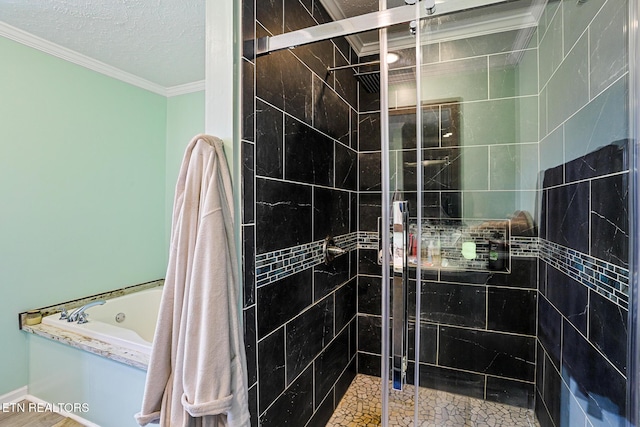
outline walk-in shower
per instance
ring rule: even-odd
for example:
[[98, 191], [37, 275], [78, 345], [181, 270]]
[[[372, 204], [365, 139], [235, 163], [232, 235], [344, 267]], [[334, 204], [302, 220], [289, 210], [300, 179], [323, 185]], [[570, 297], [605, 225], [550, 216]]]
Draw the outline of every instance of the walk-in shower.
[[[636, 363], [628, 350], [636, 327], [628, 319], [635, 306], [630, 231], [634, 215], [629, 194], [636, 159], [630, 137], [636, 119], [630, 90], [636, 85], [635, 66], [629, 62], [629, 49], [634, 47], [636, 8], [623, 0], [446, 0], [408, 5], [383, 1], [368, 13], [340, 18], [335, 4], [317, 0], [243, 1], [243, 36], [247, 46], [243, 59], [242, 169], [244, 312], [251, 404], [254, 426], [335, 426], [364, 425], [400, 426], [481, 425], [602, 426], [635, 425], [634, 377], [627, 370]], [[327, 237], [346, 252], [326, 264], [321, 251]]]

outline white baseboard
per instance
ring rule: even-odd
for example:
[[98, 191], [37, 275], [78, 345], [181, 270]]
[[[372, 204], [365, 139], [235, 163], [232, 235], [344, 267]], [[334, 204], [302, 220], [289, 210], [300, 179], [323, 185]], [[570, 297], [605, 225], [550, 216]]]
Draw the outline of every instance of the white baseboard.
[[25, 399], [28, 393], [28, 388], [29, 387], [25, 386], [0, 396], [0, 404], [11, 403], [18, 402]]
[[[67, 417], [81, 424], [86, 427], [100, 427], [99, 425], [91, 422], [73, 413], [69, 413], [56, 407], [57, 411], [55, 412], [65, 417]], [[51, 405], [51, 403], [31, 395], [27, 394], [23, 397], [27, 400], [34, 403], [42, 405]]]

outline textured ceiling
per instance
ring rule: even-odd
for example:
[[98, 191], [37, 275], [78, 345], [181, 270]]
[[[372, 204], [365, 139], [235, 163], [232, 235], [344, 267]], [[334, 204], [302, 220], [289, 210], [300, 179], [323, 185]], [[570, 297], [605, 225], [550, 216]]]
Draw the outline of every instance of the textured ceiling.
[[[205, 64], [205, 0], [0, 0], [0, 21], [46, 40], [144, 79], [162, 87], [168, 88], [204, 80]], [[377, 11], [379, 0], [320, 0], [335, 20]], [[352, 43], [360, 47], [355, 49], [360, 53], [363, 45], [368, 45], [377, 50], [377, 31], [353, 35]], [[390, 40], [396, 38], [408, 38], [408, 26], [402, 25], [389, 29]], [[468, 18], [470, 22], [474, 21], [476, 12], [472, 10], [452, 20], [454, 25], [459, 25]], [[388, 8], [405, 5], [404, 0], [388, 0]], [[505, 4], [525, 5], [537, 0], [520, 0], [512, 2], [505, 0]], [[454, 0], [462, 5], [467, 0]]]
[[204, 79], [205, 65], [205, 0], [4, 0], [0, 0], [0, 21], [44, 39], [165, 87], [171, 87]]

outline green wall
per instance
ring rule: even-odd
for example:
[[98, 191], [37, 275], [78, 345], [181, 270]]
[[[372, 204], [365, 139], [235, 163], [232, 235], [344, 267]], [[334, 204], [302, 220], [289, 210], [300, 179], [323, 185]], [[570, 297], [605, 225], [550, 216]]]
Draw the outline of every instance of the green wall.
[[204, 91], [167, 98], [167, 121], [165, 183], [166, 187], [165, 191], [166, 197], [165, 201], [166, 241], [167, 249], [169, 243], [175, 186], [186, 146], [195, 135], [204, 132], [204, 125], [205, 119], [204, 110], [205, 100]]
[[112, 360], [31, 334], [28, 338], [29, 344], [29, 393], [47, 402], [78, 403], [87, 404], [87, 412], [75, 412], [82, 418], [103, 427], [138, 427], [133, 416], [141, 410], [146, 375], [144, 371], [116, 362]]
[[[186, 141], [178, 141], [183, 135], [201, 132], [204, 127], [204, 100], [202, 94], [185, 95], [169, 99], [78, 66], [0, 37], [0, 115], [2, 122], [0, 130], [0, 283], [2, 306], [0, 313], [0, 334], [3, 338], [3, 348], [0, 352], [0, 396], [28, 384], [27, 336], [17, 328], [17, 312], [164, 277], [167, 257], [167, 180], [174, 174], [173, 165], [180, 162]], [[199, 113], [187, 117], [181, 109]]]

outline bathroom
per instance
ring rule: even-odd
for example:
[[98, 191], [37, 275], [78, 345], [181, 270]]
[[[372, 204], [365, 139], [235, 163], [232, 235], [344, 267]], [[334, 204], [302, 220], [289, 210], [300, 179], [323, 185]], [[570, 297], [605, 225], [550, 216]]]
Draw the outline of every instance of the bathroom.
[[[627, 377], [627, 338], [635, 329], [626, 319], [627, 298], [613, 291], [606, 298], [584, 283], [571, 267], [587, 270], [591, 261], [629, 272], [631, 215], [627, 215], [629, 172], [635, 159], [625, 148], [630, 130], [627, 101], [632, 71], [626, 56], [627, 2], [576, 1], [525, 2], [524, 10], [538, 8], [536, 23], [504, 34], [444, 38], [424, 44], [423, 63], [434, 80], [423, 79], [424, 151], [451, 175], [447, 181], [426, 176], [432, 166], [425, 166], [423, 217], [505, 220], [518, 211], [529, 212], [535, 226], [512, 232], [509, 273], [425, 268], [421, 275], [420, 384], [426, 387], [533, 410], [541, 425], [625, 425]], [[378, 59], [374, 50], [355, 52], [353, 39], [336, 38], [256, 57], [246, 48], [241, 63], [240, 136], [223, 127], [238, 140], [230, 160], [240, 178], [243, 309], [252, 425], [325, 425], [357, 373], [379, 376], [383, 349], [383, 271], [378, 262], [378, 217], [382, 216], [384, 176], [381, 160], [390, 155], [390, 188], [404, 188], [411, 216], [417, 216], [416, 157], [406, 145], [401, 128], [415, 126], [415, 84], [400, 78], [415, 59], [415, 49], [404, 46], [398, 63], [389, 65], [389, 153], [383, 153], [380, 135], [382, 81], [378, 93], [367, 93], [348, 68], [327, 73], [327, 68]], [[33, 66], [4, 71], [12, 99], [31, 99], [30, 110], [3, 132], [3, 194], [8, 195], [9, 245], [3, 245], [3, 282], [19, 284], [8, 288], [9, 309], [2, 324], [14, 353], [3, 352], [2, 395], [26, 385], [43, 399], [61, 392], [80, 402], [96, 392], [75, 387], [99, 365], [111, 378], [98, 378], [113, 399], [124, 387], [136, 407], [140, 386], [121, 387], [143, 379], [145, 372], [126, 367], [16, 331], [15, 316], [19, 312], [164, 277], [173, 187], [183, 146], [192, 135], [217, 126], [209, 123], [205, 91], [167, 97], [146, 93], [79, 70], [69, 78], [67, 66], [4, 40], [20, 59], [29, 55]], [[242, 2], [242, 40], [250, 41], [331, 21], [331, 15], [316, 1]], [[313, 259], [285, 278], [271, 278], [267, 272], [271, 254], [322, 241], [329, 234], [349, 252], [326, 265]], [[105, 123], [104, 112], [87, 122], [85, 107], [94, 98], [73, 87], [81, 80], [101, 88], [104, 108], [111, 104], [115, 123]], [[47, 117], [40, 135], [24, 135], [27, 117]], [[409, 288], [410, 311], [415, 309], [415, 269]], [[140, 100], [124, 112], [118, 98]], [[415, 367], [410, 355], [407, 379], [413, 383]], [[108, 406], [95, 394], [91, 410]], [[438, 28], [420, 28], [423, 38], [438, 33]], [[461, 142], [445, 145], [443, 137], [450, 133]], [[51, 74], [67, 84], [50, 87]], [[24, 105], [6, 105], [5, 117]], [[32, 172], [14, 183], [21, 167]], [[415, 334], [415, 318], [408, 323], [410, 336]], [[16, 75], [24, 76], [24, 84], [15, 87]], [[53, 377], [51, 363], [61, 367]], [[78, 135], [91, 135], [89, 143]]]

